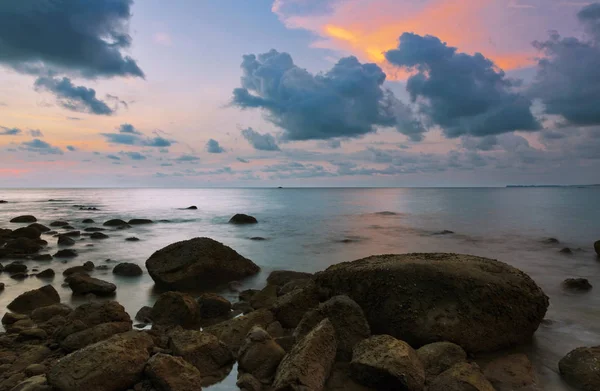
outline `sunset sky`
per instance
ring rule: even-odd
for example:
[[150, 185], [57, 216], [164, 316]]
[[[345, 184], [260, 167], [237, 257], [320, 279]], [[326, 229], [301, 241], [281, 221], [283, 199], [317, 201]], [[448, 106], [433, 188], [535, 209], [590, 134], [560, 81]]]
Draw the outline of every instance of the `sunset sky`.
[[600, 3], [564, 0], [160, 0], [0, 0], [0, 187], [130, 186], [183, 187], [222, 186], [502, 186], [508, 184], [569, 184], [600, 183]]

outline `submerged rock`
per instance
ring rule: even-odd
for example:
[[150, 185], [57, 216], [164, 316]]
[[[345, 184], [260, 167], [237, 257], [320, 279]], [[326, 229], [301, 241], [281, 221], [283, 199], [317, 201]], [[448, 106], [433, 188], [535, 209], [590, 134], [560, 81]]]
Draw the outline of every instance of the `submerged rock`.
[[140, 266], [134, 263], [130, 263], [124, 262], [126, 263], [121, 263], [117, 265], [113, 268], [113, 274], [117, 275], [130, 277], [139, 276], [143, 274], [143, 272]]
[[88, 218], [81, 221], [83, 222], [81, 223], [86, 224], [93, 224], [96, 222], [92, 219]]
[[75, 273], [68, 277], [68, 281], [67, 282], [74, 294], [83, 295], [90, 294], [90, 293], [101, 296], [112, 295], [116, 290], [116, 285], [96, 278], [91, 277], [88, 275], [79, 273]]
[[37, 278], [44, 279], [50, 279], [54, 278], [55, 274], [55, 272], [53, 269], [49, 268], [39, 272], [36, 276]]
[[98, 240], [108, 239], [109, 237], [109, 236], [101, 232], [95, 232], [90, 235], [90, 237], [91, 239]]
[[197, 391], [201, 390], [200, 385], [202, 381], [202, 377], [200, 371], [195, 367], [180, 357], [176, 357], [162, 353], [158, 353], [150, 358], [147, 363], [144, 372], [158, 391]]
[[28, 226], [29, 228], [33, 228], [37, 230], [42, 233], [49, 232], [51, 229], [46, 226], [43, 225], [38, 223], [33, 223]]
[[21, 237], [35, 240], [36, 239], [40, 238], [41, 234], [41, 231], [36, 228], [34, 228], [30, 226], [26, 227], [22, 227], [12, 231], [11, 236], [15, 238], [19, 238]]
[[563, 281], [562, 286], [564, 289], [574, 291], [588, 291], [592, 289], [592, 286], [588, 280], [584, 278], [570, 278]]
[[105, 228], [95, 227], [89, 227], [84, 229], [85, 232], [97, 232], [106, 231], [106, 229]]
[[197, 206], [190, 206], [184, 209], [188, 210], [196, 210], [198, 209]]
[[132, 219], [127, 223], [130, 225], [139, 225], [152, 224], [153, 222], [152, 220], [148, 219]]
[[468, 255], [436, 254], [375, 255], [361, 260], [335, 265], [314, 276], [317, 286], [335, 295], [347, 295], [357, 302], [363, 310], [374, 334], [387, 334], [400, 338], [416, 347], [439, 341], [455, 342], [469, 352], [492, 351], [529, 341], [544, 317], [549, 303], [548, 298], [528, 275], [504, 263], [489, 259]]
[[55, 221], [51, 223], [50, 222], [50, 227], [62, 227], [69, 226], [69, 223], [65, 221]]
[[562, 249], [559, 252], [563, 254], [571, 255], [573, 252], [570, 248], [566, 247]]
[[60, 246], [71, 246], [75, 244], [75, 241], [70, 237], [63, 235], [59, 235], [58, 238], [57, 244]]
[[133, 242], [139, 241], [140, 239], [136, 237], [129, 237], [125, 239], [126, 241]]
[[35, 253], [42, 249], [44, 241], [30, 239], [23, 237], [19, 237], [21, 238], [16, 238], [7, 242], [4, 247], [5, 250], [9, 250], [13, 254], [24, 254], [26, 255]]
[[53, 259], [52, 255], [48, 254], [41, 254], [33, 257], [32, 260], [37, 261], [50, 261]]
[[594, 243], [594, 248], [597, 255], [600, 256], [600, 240], [599, 240]]
[[77, 252], [75, 250], [69, 249], [64, 249], [57, 251], [53, 256], [53, 257], [58, 258], [72, 258], [78, 256]]
[[257, 219], [254, 217], [249, 215], [243, 214], [235, 214], [229, 221], [230, 224], [254, 224], [258, 223]]
[[4, 266], [3, 271], [7, 273], [21, 273], [25, 272], [29, 269], [26, 265], [19, 262], [13, 262]]
[[126, 227], [128, 226], [127, 222], [124, 221], [120, 219], [112, 219], [103, 223], [104, 226], [115, 227]]
[[40, 288], [25, 292], [15, 298], [12, 302], [8, 304], [7, 308], [12, 311], [19, 313], [28, 313], [38, 308], [59, 303], [60, 299], [58, 293], [52, 285], [47, 285]]
[[600, 345], [593, 347], [580, 347], [570, 352], [559, 361], [559, 370], [562, 377], [569, 384], [581, 391], [595, 391], [600, 390]]
[[33, 223], [37, 222], [37, 220], [34, 216], [30, 215], [23, 215], [14, 218], [9, 221], [12, 223]]
[[157, 284], [174, 289], [180, 289], [188, 287], [193, 287], [204, 284], [215, 284], [243, 278], [256, 274], [261, 269], [250, 260], [242, 256], [229, 247], [209, 238], [196, 238], [174, 243], [154, 253], [146, 262], [146, 266], [150, 275]]

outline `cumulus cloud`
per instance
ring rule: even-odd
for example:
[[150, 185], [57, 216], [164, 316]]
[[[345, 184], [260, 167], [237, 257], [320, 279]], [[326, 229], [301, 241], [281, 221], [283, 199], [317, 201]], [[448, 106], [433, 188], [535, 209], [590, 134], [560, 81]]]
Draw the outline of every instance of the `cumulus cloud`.
[[37, 130], [31, 129], [30, 131], [29, 129], [29, 133], [32, 137], [36, 137], [40, 138], [43, 137], [43, 133], [39, 130]]
[[126, 156], [133, 160], [146, 160], [147, 158], [146, 156], [138, 152], [134, 152], [131, 151], [127, 152], [121, 152], [121, 154]]
[[118, 129], [120, 133], [125, 133], [132, 134], [141, 135], [142, 133], [136, 129], [133, 125], [129, 124], [125, 123], [127, 124], [122, 124]]
[[63, 154], [63, 152], [59, 147], [55, 147], [48, 143], [39, 139], [33, 139], [33, 140], [20, 143], [20, 149], [28, 151], [35, 152], [42, 154]]
[[276, 151], [280, 150], [276, 142], [274, 137], [270, 134], [262, 134], [256, 131], [250, 127], [241, 131], [242, 136], [257, 150], [270, 151]]
[[420, 140], [425, 130], [419, 122], [413, 118], [411, 110], [403, 105], [391, 92], [382, 88], [387, 75], [375, 64], [361, 64], [356, 57], [343, 58], [326, 73], [314, 75], [303, 69], [296, 66], [289, 54], [271, 50], [270, 52], [258, 55], [245, 55], [241, 66], [243, 71], [241, 88], [234, 89], [232, 104], [243, 109], [259, 108], [264, 110], [266, 119], [283, 130], [283, 139], [292, 140], [328, 139], [338, 137], [357, 137], [376, 131], [376, 127], [396, 127], [399, 131], [415, 140]]
[[17, 128], [10, 128], [2, 126], [0, 126], [0, 136], [5, 136], [18, 135], [22, 133], [21, 129]]
[[29, 0], [25, 1], [0, 1], [0, 63], [22, 72], [35, 73], [45, 73], [49, 70], [71, 72], [88, 78], [121, 76], [144, 77], [144, 74], [134, 59], [123, 53], [131, 46], [132, 39], [128, 32], [133, 0]]
[[100, 115], [113, 115], [114, 109], [108, 106], [105, 101], [99, 100], [96, 96], [96, 90], [82, 86], [75, 86], [69, 78], [39, 77], [34, 84], [36, 91], [44, 90], [50, 92], [55, 95], [60, 106], [72, 111]]
[[393, 65], [417, 72], [407, 80], [407, 89], [413, 102], [418, 104], [421, 112], [432, 124], [440, 126], [447, 137], [457, 137], [463, 135], [485, 136], [505, 133], [517, 130], [537, 130], [541, 127], [531, 112], [531, 100], [515, 91], [520, 83], [510, 79], [488, 59], [479, 53], [472, 55], [458, 52], [456, 48], [450, 47], [435, 36], [422, 36], [411, 33], [404, 33], [400, 38], [398, 48], [385, 53], [386, 59]]
[[539, 59], [535, 79], [529, 90], [532, 97], [539, 98], [544, 105], [546, 113], [563, 116], [570, 124], [579, 125], [591, 125], [600, 124], [600, 68], [600, 2], [585, 7], [577, 14], [578, 20], [583, 27], [586, 34], [584, 40], [572, 37], [561, 37], [557, 31], [552, 31], [547, 41], [534, 41], [534, 45], [544, 56]]
[[73, 146], [69, 145], [67, 146], [66, 147], [67, 150], [72, 152], [77, 151], [77, 148]]
[[205, 147], [207, 151], [207, 152], [216, 154], [225, 152], [225, 150], [220, 146], [219, 142], [213, 139], [209, 139]]
[[169, 147], [176, 142], [173, 140], [167, 139], [155, 133], [155, 137], [147, 137], [140, 131], [130, 124], [121, 124], [118, 129], [118, 133], [101, 133], [102, 136], [106, 138], [107, 142], [111, 144], [135, 146], [163, 148]]

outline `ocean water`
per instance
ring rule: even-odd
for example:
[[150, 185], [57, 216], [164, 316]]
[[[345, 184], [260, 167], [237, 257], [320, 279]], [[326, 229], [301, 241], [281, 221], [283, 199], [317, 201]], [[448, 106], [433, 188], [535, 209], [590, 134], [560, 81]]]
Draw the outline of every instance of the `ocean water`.
[[[284, 269], [313, 272], [322, 270], [330, 265], [376, 254], [418, 252], [450, 252], [474, 254], [504, 261], [528, 273], [543, 289], [550, 298], [550, 308], [531, 345], [516, 349], [528, 353], [547, 390], [569, 390], [556, 373], [558, 360], [573, 348], [600, 344], [600, 285], [584, 294], [565, 293], [561, 288], [561, 282], [568, 277], [587, 277], [594, 286], [600, 282], [600, 261], [593, 251], [593, 242], [600, 239], [600, 187], [574, 188], [468, 188], [286, 189], [20, 189], [0, 190], [0, 198], [10, 202], [0, 205], [0, 228], [17, 228], [25, 224], [8, 223], [11, 218], [24, 214], [33, 214], [45, 225], [55, 220], [67, 220], [76, 229], [100, 225], [108, 219], [148, 218], [155, 221], [168, 220], [125, 230], [106, 232], [111, 238], [102, 241], [82, 240], [74, 246], [80, 256], [67, 261], [36, 262], [27, 261], [29, 268], [53, 268], [57, 274], [53, 283], [64, 301], [76, 305], [86, 301], [82, 298], [72, 297], [70, 290], [62, 287], [62, 270], [92, 260], [98, 267], [110, 259], [116, 262], [134, 262], [142, 265], [153, 252], [173, 242], [205, 235], [224, 243], [261, 266], [262, 272], [257, 276], [243, 282], [244, 288], [261, 287], [271, 270]], [[133, 317], [139, 308], [153, 303], [159, 293], [147, 273], [138, 278], [114, 277], [110, 271], [94, 271], [93, 276], [118, 284], [116, 298]], [[46, 283], [34, 277], [15, 282], [4, 272], [0, 278], [7, 286], [0, 296], [0, 314], [16, 295]], [[246, 213], [257, 217], [259, 224], [250, 226], [234, 226], [226, 223], [234, 213]], [[225, 390], [234, 388], [235, 378], [233, 374], [224, 382], [208, 389]], [[44, 234], [49, 243], [48, 254], [57, 251], [56, 238]], [[547, 244], [542, 241], [550, 237], [559, 238], [560, 245]], [[574, 249], [572, 256], [558, 253], [563, 246]], [[73, 205], [96, 207], [97, 211], [83, 211]], [[222, 295], [236, 301], [236, 294], [223, 290]], [[91, 217], [97, 224], [85, 225], [80, 222]], [[140, 242], [125, 242], [130, 235], [140, 238]], [[248, 240], [255, 236], [266, 237], [266, 241]], [[199, 210], [181, 210], [195, 204]], [[438, 234], [449, 229], [453, 234]]]

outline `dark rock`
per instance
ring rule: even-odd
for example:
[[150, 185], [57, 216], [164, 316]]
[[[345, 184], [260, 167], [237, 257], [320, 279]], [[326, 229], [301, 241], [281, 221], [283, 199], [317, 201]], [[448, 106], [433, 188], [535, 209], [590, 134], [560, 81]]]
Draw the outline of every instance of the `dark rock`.
[[69, 225], [69, 223], [65, 221], [55, 221], [51, 223], [50, 222], [50, 227], [64, 227]]
[[33, 254], [39, 251], [43, 246], [40, 241], [38, 241], [22, 237], [8, 241], [5, 245], [4, 249], [8, 250], [14, 254]]
[[570, 352], [559, 361], [559, 370], [563, 379], [572, 386], [583, 391], [595, 391], [600, 390], [600, 372], [599, 368], [600, 358], [600, 345], [593, 347], [580, 347]]
[[95, 266], [93, 262], [91, 261], [86, 261], [83, 265], [83, 267], [91, 271], [92, 270], [96, 267]]
[[154, 253], [146, 262], [146, 266], [150, 275], [157, 284], [174, 289], [198, 286], [204, 284], [216, 284], [246, 277], [256, 274], [261, 269], [251, 261], [245, 258], [229, 247], [209, 238], [195, 238], [190, 240], [174, 243]]
[[70, 230], [74, 230], [74, 227], [70, 225], [64, 225], [66, 226], [62, 226], [61, 228], [68, 231]]
[[247, 334], [244, 345], [240, 349], [238, 356], [239, 368], [243, 371], [251, 374], [263, 382], [270, 383], [281, 361], [286, 353], [265, 330], [259, 327], [255, 327]]
[[428, 388], [428, 391], [445, 391], [454, 390], [485, 391], [495, 391], [494, 387], [489, 382], [485, 377], [476, 363], [459, 363], [439, 375], [433, 379]]
[[244, 314], [247, 314], [253, 311], [254, 311], [254, 309], [249, 303], [245, 302], [237, 302], [232, 304], [232, 309], [235, 311], [240, 311]]
[[241, 291], [238, 296], [240, 301], [249, 301], [260, 291], [255, 289], [246, 289], [248, 290]]
[[202, 382], [202, 376], [198, 369], [180, 357], [176, 357], [162, 353], [158, 353], [150, 358], [146, 366], [144, 371], [146, 375], [151, 381], [155, 388], [161, 391], [197, 391], [201, 389], [200, 385]]
[[59, 235], [57, 244], [60, 246], [71, 246], [75, 244], [75, 241], [70, 237], [63, 235]]
[[83, 230], [86, 232], [97, 232], [106, 231], [106, 229], [105, 228], [95, 227], [88, 227]]
[[137, 264], [131, 263], [120, 263], [113, 268], [113, 274], [121, 276], [126, 276], [130, 277], [139, 276], [143, 274], [143, 272], [141, 268]]
[[23, 215], [14, 218], [9, 221], [12, 223], [33, 223], [37, 222], [37, 220], [34, 216], [30, 215]]
[[267, 239], [263, 237], [251, 237], [248, 239], [255, 241], [266, 241]]
[[12, 231], [11, 236], [15, 238], [26, 238], [36, 240], [34, 239], [39, 239], [41, 235], [41, 231], [35, 228], [29, 226], [27, 227], [22, 227]]
[[234, 224], [254, 224], [258, 223], [257, 219], [255, 217], [244, 214], [235, 214], [229, 221], [229, 223]]
[[48, 372], [48, 381], [50, 385], [62, 391], [108, 391], [127, 390], [140, 380], [149, 357], [149, 351], [154, 344], [152, 338], [144, 332], [132, 332], [116, 335], [107, 340], [92, 345], [74, 352], [58, 361]]
[[107, 322], [71, 334], [61, 341], [60, 346], [65, 350], [69, 352], [81, 349], [89, 345], [108, 339], [114, 335], [124, 333], [131, 330], [132, 326], [131, 322]]
[[37, 261], [50, 261], [53, 259], [52, 255], [48, 254], [39, 254], [41, 255], [34, 256], [32, 259], [32, 260]]
[[[130, 317], [122, 305], [115, 301], [106, 301], [104, 302], [95, 302], [83, 304], [76, 308], [68, 315], [67, 319], [69, 323], [81, 322], [84, 326], [84, 328], [89, 328], [103, 323], [112, 322], [132, 322]], [[63, 336], [69, 334], [63, 333]]]
[[130, 225], [139, 225], [152, 224], [153, 222], [152, 220], [148, 219], [132, 219], [127, 223]]
[[74, 310], [67, 305], [58, 303], [59, 304], [55, 304], [38, 308], [31, 312], [31, 318], [37, 323], [41, 323], [45, 322], [49, 320], [55, 316], [62, 316], [66, 317]]
[[588, 291], [592, 289], [592, 286], [587, 279], [583, 278], [570, 278], [563, 281], [562, 285], [564, 289], [574, 291]]
[[328, 291], [333, 295], [347, 295], [356, 301], [364, 311], [373, 334], [387, 334], [402, 338], [415, 347], [442, 340], [456, 343], [469, 352], [492, 351], [529, 341], [543, 319], [549, 303], [548, 298], [532, 279], [522, 272], [504, 263], [475, 256], [452, 254], [407, 254], [375, 256], [360, 260], [335, 265], [316, 275], [315, 280], [320, 288]]
[[114, 227], [124, 227], [128, 226], [127, 222], [124, 221], [120, 219], [113, 219], [111, 220], [105, 221], [103, 225], [105, 226]]
[[513, 354], [508, 356], [499, 358], [487, 364], [484, 370], [484, 375], [497, 391], [529, 391], [542, 390], [537, 385], [537, 381], [532, 364], [529, 359], [525, 354]]
[[61, 236], [75, 237], [79, 237], [81, 236], [81, 232], [79, 231], [71, 231], [61, 234]]
[[600, 240], [594, 243], [594, 248], [597, 255], [600, 256]]
[[195, 328], [199, 325], [200, 313], [200, 309], [198, 304], [194, 298], [187, 294], [178, 292], [167, 292], [160, 295], [153, 307], [151, 315], [154, 324], [159, 325], [178, 325], [187, 328]]
[[254, 309], [269, 308], [273, 307], [278, 297], [278, 287], [274, 285], [268, 284], [266, 287], [252, 295], [249, 299], [250, 304]]
[[11, 325], [19, 321], [30, 319], [27, 315], [15, 313], [7, 312], [6, 311], [2, 318], [1, 323], [6, 326]]
[[277, 369], [273, 386], [273, 391], [280, 391], [297, 389], [318, 390], [322, 390], [329, 375], [335, 359], [336, 349], [336, 340], [335, 331], [330, 321], [326, 319], [316, 327], [301, 341], [294, 346], [288, 355], [286, 355]]
[[302, 289], [298, 289], [278, 298], [272, 310], [277, 320], [281, 323], [284, 328], [295, 328], [300, 322], [307, 311], [315, 307], [319, 304], [319, 297], [313, 283]]
[[25, 292], [15, 298], [12, 302], [8, 304], [7, 308], [12, 311], [20, 313], [28, 313], [38, 308], [55, 304], [60, 303], [60, 298], [57, 292], [52, 285], [47, 285], [40, 288]]
[[313, 276], [311, 273], [307, 273], [292, 271], [272, 271], [267, 279], [267, 283], [281, 287], [291, 281], [296, 280], [309, 279]]
[[430, 380], [431, 379], [454, 366], [455, 365], [467, 361], [467, 353], [459, 346], [449, 342], [437, 342], [420, 347], [416, 352], [425, 370], [426, 379]]
[[325, 390], [330, 391], [376, 391], [375, 389], [369, 388], [354, 382], [350, 376], [351, 371], [349, 367], [349, 363], [335, 363], [333, 367], [330, 375], [325, 386]]
[[237, 380], [236, 385], [240, 390], [249, 391], [262, 391], [262, 386], [261, 382], [249, 373], [240, 374]]
[[55, 274], [54, 270], [50, 268], [48, 268], [37, 274], [36, 277], [42, 279], [50, 279], [54, 278]]
[[91, 293], [100, 296], [112, 295], [116, 289], [116, 285], [99, 279], [88, 276], [88, 275], [76, 273], [68, 277], [68, 281], [67, 282], [74, 294], [83, 295]]
[[543, 243], [550, 244], [558, 244], [561, 242], [557, 239], [552, 237], [543, 240]]
[[269, 311], [265, 309], [254, 311], [246, 315], [234, 318], [205, 328], [204, 331], [214, 335], [228, 346], [231, 351], [237, 353], [244, 342], [245, 337], [254, 326], [258, 326], [265, 329], [275, 320], [272, 313]]
[[129, 237], [125, 239], [126, 241], [133, 242], [139, 241], [140, 239], [136, 237]]
[[144, 306], [137, 312], [135, 316], [135, 320], [146, 323], [151, 323], [152, 321], [152, 307], [146, 306]]
[[69, 276], [74, 274], [81, 273], [86, 274], [92, 271], [95, 268], [88, 266], [90, 265], [83, 265], [81, 266], [75, 266], [68, 268], [63, 271], [63, 276]]
[[48, 232], [51, 230], [48, 227], [38, 223], [33, 223], [28, 226], [29, 228], [33, 228], [37, 230], [42, 233]]
[[200, 317], [205, 318], [213, 318], [222, 316], [230, 314], [231, 310], [231, 303], [226, 299], [221, 296], [211, 293], [203, 293], [197, 298], [197, 302], [199, 305], [199, 309]]
[[571, 255], [573, 252], [570, 248], [566, 247], [562, 249], [558, 252], [565, 254]]
[[293, 280], [287, 283], [280, 288], [278, 290], [278, 296], [282, 296], [298, 289], [303, 289], [313, 284], [312, 280], [308, 279], [300, 279], [296, 280]]
[[294, 336], [298, 342], [303, 338], [315, 327], [326, 318], [330, 320], [336, 332], [337, 346], [337, 361], [350, 361], [352, 358], [352, 352], [355, 345], [371, 335], [369, 325], [360, 306], [347, 296], [336, 296], [321, 304], [316, 308], [305, 313], [300, 323], [294, 331]]
[[46, 332], [43, 330], [39, 328], [29, 328], [27, 329], [21, 330], [19, 333], [18, 340], [21, 341], [42, 340], [46, 340], [48, 336]]
[[3, 270], [7, 273], [22, 273], [27, 271], [28, 267], [25, 265], [21, 263], [16, 262], [12, 262], [12, 263], [6, 265]]
[[0, 204], [5, 204], [9, 202], [5, 200], [0, 200]]
[[10, 278], [20, 281], [25, 279], [28, 278], [28, 274], [26, 273], [19, 272], [11, 275]]
[[184, 209], [191, 210], [196, 210], [198, 209], [197, 206], [190, 206]]
[[5, 284], [0, 282], [0, 292], [4, 291], [5, 287]]
[[96, 222], [92, 219], [88, 219], [90, 218], [82, 220], [82, 223], [85, 224], [93, 224]]
[[77, 252], [75, 250], [69, 249], [62, 249], [53, 255], [53, 257], [58, 258], [72, 258], [78, 256]]
[[101, 240], [109, 238], [109, 236], [101, 232], [95, 232], [90, 235], [91, 240], [92, 239], [97, 240]]

